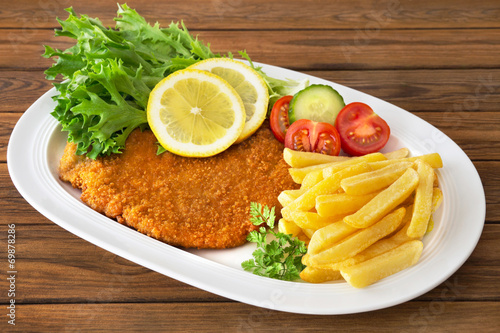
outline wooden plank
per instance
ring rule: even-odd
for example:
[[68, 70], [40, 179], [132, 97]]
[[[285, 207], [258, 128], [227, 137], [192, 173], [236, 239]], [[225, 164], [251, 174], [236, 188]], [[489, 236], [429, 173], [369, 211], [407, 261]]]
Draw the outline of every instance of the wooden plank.
[[[73, 235], [55, 225], [26, 225], [16, 224], [16, 267], [19, 278], [16, 285], [22, 291], [16, 299], [20, 303], [51, 303], [60, 302], [64, 303], [111, 302], [164, 302], [222, 301], [226, 299], [180, 282], [140, 266], [104, 250]], [[427, 301], [437, 299], [447, 301], [451, 300], [472, 301], [496, 300], [500, 298], [500, 261], [497, 255], [500, 251], [500, 224], [487, 224], [476, 248], [465, 264], [445, 282], [417, 299]], [[7, 227], [0, 225], [0, 242], [6, 243]], [[7, 294], [0, 294], [0, 303], [8, 302]]]
[[[154, 2], [139, 0], [128, 3], [150, 22], [158, 21], [163, 24], [182, 19], [194, 29], [356, 29], [363, 30], [405, 28], [461, 28], [499, 27], [499, 12], [498, 3], [494, 0], [483, 0], [479, 2], [463, 1], [440, 1], [424, 0], [416, 2], [409, 0], [395, 0], [373, 1], [366, 0], [338, 1], [323, 0], [304, 3], [299, 0], [291, 0], [282, 2], [229, 0], [198, 1], [194, 0], [177, 0], [165, 2]], [[107, 25], [112, 24], [112, 19], [116, 13], [117, 7], [114, 2], [85, 3], [81, 2], [75, 4], [68, 0], [39, 1], [19, 0], [12, 6], [6, 6], [0, 14], [0, 27], [43, 28], [54, 28], [56, 24], [55, 17], [66, 18], [67, 14], [63, 9], [72, 5], [78, 13], [100, 18]]]
[[[488, 111], [498, 111], [500, 103], [500, 69], [488, 69], [448, 70], [434, 69], [432, 70], [376, 70], [366, 71], [346, 70], [324, 71], [306, 71], [305, 73], [356, 89], [390, 102], [409, 111], [469, 112]], [[41, 70], [34, 71], [3, 71], [0, 77], [0, 112], [23, 112], [44, 93], [52, 87], [51, 82], [46, 80]], [[23, 98], [18, 97], [22, 91]]]
[[[302, 31], [230, 31], [199, 31], [193, 30], [193, 34], [199, 34], [200, 39], [211, 43], [213, 52], [228, 53], [246, 49], [254, 61], [300, 70], [394, 69], [477, 68], [500, 68], [500, 59], [494, 55], [500, 53], [500, 30], [492, 29], [476, 29], [410, 30], [382, 30], [364, 38], [355, 31]], [[0, 68], [5, 70], [20, 69], [38, 70], [47, 68], [52, 62], [41, 57], [44, 44], [63, 49], [72, 45], [67, 38], [54, 38], [53, 31], [35, 29], [27, 31], [12, 29], [0, 36]], [[464, 56], [464, 47], [472, 48], [475, 52], [469, 52]]]
[[500, 302], [409, 302], [398, 306], [371, 312], [339, 316], [314, 316], [280, 312], [259, 308], [244, 304], [230, 302], [213, 304], [195, 303], [186, 303], [106, 304], [63, 304], [19, 305], [17, 309], [16, 327], [26, 331], [53, 332], [76, 330], [87, 331], [101, 331], [105, 329], [143, 331], [162, 331], [166, 329], [170, 332], [211, 332], [234, 331], [241, 332], [268, 331], [286, 328], [287, 332], [303, 332], [307, 330], [322, 331], [346, 330], [360, 332], [373, 331], [374, 327], [383, 332], [404, 330], [437, 332], [453, 330], [459, 332], [496, 332], [500, 323], [498, 313], [500, 309]]

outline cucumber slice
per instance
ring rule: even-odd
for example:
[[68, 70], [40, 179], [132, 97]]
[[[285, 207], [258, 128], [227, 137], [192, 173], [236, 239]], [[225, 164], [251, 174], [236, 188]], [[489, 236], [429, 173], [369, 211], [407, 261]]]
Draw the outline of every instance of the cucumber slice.
[[302, 90], [296, 94], [291, 101], [289, 107], [289, 118], [290, 124], [300, 119], [307, 119], [318, 122], [325, 122], [334, 125], [336, 117], [340, 111], [345, 105], [343, 98], [337, 91], [328, 85], [314, 84]]

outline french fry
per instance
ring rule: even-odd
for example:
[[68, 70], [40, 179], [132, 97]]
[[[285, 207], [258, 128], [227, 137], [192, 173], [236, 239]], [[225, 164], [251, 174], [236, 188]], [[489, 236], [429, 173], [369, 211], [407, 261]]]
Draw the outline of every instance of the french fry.
[[[332, 269], [337, 270], [357, 264], [373, 258], [377, 256], [393, 249], [408, 241], [415, 240], [407, 235], [407, 230], [409, 226], [409, 220], [411, 217], [411, 210], [409, 216], [407, 223], [402, 228], [389, 238], [385, 238], [378, 241], [353, 257], [337, 263], [316, 266], [322, 268], [328, 268]], [[405, 218], [403, 218], [402, 225], [405, 221]], [[408, 208], [407, 211], [408, 214]]]
[[367, 228], [358, 231], [331, 247], [316, 254], [310, 256], [309, 259], [313, 266], [339, 262], [352, 257], [364, 250], [379, 240], [394, 231], [401, 223], [406, 211], [404, 207], [402, 207], [387, 215], [378, 222]]
[[433, 213], [438, 209], [441, 204], [443, 200], [443, 196], [442, 192], [439, 187], [435, 187], [433, 188], [432, 203], [432, 213]]
[[362, 162], [347, 167], [341, 170], [327, 178], [324, 179], [308, 190], [282, 210], [300, 210], [307, 211], [311, 209], [315, 206], [315, 200], [318, 195], [328, 194], [332, 194], [340, 188], [340, 183], [342, 179], [356, 175], [370, 170], [366, 162]]
[[314, 229], [312, 229], [302, 228], [302, 232], [310, 239], [316, 230]]
[[413, 209], [413, 200], [411, 203], [407, 204], [403, 204], [399, 205], [406, 208], [406, 212], [400, 225], [393, 233], [389, 234], [386, 238], [390, 238], [392, 237], [402, 229], [405, 228], [406, 231], [407, 229], [411, 220]]
[[353, 214], [349, 215], [344, 218], [344, 222], [356, 228], [366, 228], [373, 224], [403, 202], [415, 189], [418, 185], [419, 179], [417, 172], [412, 168], [408, 168], [402, 176], [387, 188], [381, 192], [365, 205]]
[[302, 232], [301, 228], [297, 226], [294, 222], [281, 218], [278, 223], [278, 228], [279, 232], [286, 234], [290, 234], [293, 236], [297, 236]]
[[294, 182], [301, 184], [305, 176], [309, 173], [318, 170], [323, 170], [323, 178], [327, 178], [333, 174], [347, 167], [363, 162], [372, 162], [386, 160], [385, 156], [380, 153], [374, 153], [358, 157], [350, 158], [343, 161], [337, 162], [333, 162], [322, 164], [314, 165], [306, 167], [300, 168], [290, 168], [289, 172]]
[[[327, 167], [331, 167], [339, 163], [344, 163], [342, 162], [331, 162], [329, 163], [322, 164], [307, 166], [309, 167], [295, 168], [291, 168], [289, 169], [289, 173], [292, 178], [293, 181], [298, 184], [302, 184], [303, 181], [306, 176], [307, 175], [312, 172], [320, 170], [322, 171]], [[339, 171], [342, 167], [346, 167], [351, 164], [345, 165], [341, 164]], [[344, 161], [347, 162], [351, 160], [351, 159]]]
[[412, 240], [401, 245], [391, 250], [371, 259], [352, 266], [346, 267], [340, 270], [342, 277], [352, 286], [356, 288], [362, 288], [372, 284], [377, 281], [398, 272], [415, 264], [420, 257], [423, 247], [423, 243], [418, 240]]
[[341, 273], [337, 270], [326, 269], [320, 268], [310, 267], [306, 267], [300, 274], [301, 279], [307, 282], [314, 283], [322, 283], [324, 282], [338, 280], [342, 278]]
[[280, 193], [277, 199], [283, 207], [285, 207], [292, 202], [302, 194], [305, 192], [305, 189], [299, 189], [295, 190], [285, 190]]
[[373, 153], [362, 156], [358, 157], [354, 157], [348, 160], [324, 166], [323, 171], [323, 178], [327, 178], [346, 167], [351, 166], [357, 164], [361, 162], [368, 162], [372, 163], [378, 161], [383, 161], [387, 159], [383, 154], [379, 153]]
[[430, 153], [432, 154], [427, 154], [419, 156], [405, 158], [399, 159], [391, 159], [379, 161], [370, 162], [369, 165], [375, 170], [380, 169], [387, 166], [387, 165], [402, 162], [414, 162], [417, 160], [422, 160], [428, 163], [431, 167], [436, 168], [443, 168], [443, 163], [441, 157], [438, 153]]
[[321, 195], [316, 197], [316, 203], [315, 207], [318, 214], [323, 217], [335, 216], [351, 214], [358, 210], [376, 196], [379, 193], [377, 192], [364, 195], [354, 196], [345, 193], [337, 194]]
[[426, 234], [432, 231], [434, 227], [434, 220], [432, 214], [428, 222], [427, 227], [425, 234]]
[[[283, 157], [285, 161], [290, 167], [295, 168], [301, 168], [319, 164], [332, 163], [343, 161], [353, 158], [352, 157], [342, 156], [334, 156], [328, 155], [309, 152], [295, 151], [289, 148], [285, 148], [283, 153]], [[407, 148], [403, 148], [390, 152], [384, 153], [384, 156], [388, 159], [396, 159], [408, 157], [409, 151]]]
[[295, 168], [301, 168], [314, 165], [336, 162], [346, 160], [350, 158], [346, 156], [334, 156], [310, 152], [306, 152], [296, 151], [288, 148], [284, 148], [283, 157], [285, 161], [290, 167]]
[[341, 218], [335, 219], [331, 217], [325, 217], [319, 216], [319, 214], [314, 212], [294, 211], [290, 211], [288, 217], [293, 221], [302, 229], [312, 229], [317, 230], [333, 223], [341, 219]]
[[405, 158], [408, 156], [409, 152], [408, 148], [401, 148], [392, 152], [384, 153], [384, 156], [388, 159], [398, 159]]
[[312, 236], [308, 248], [308, 254], [313, 255], [318, 253], [332, 246], [348, 236], [359, 230], [346, 224], [342, 221], [338, 221], [317, 230]]
[[[283, 218], [279, 223], [280, 231], [292, 234], [306, 242], [308, 249], [301, 262], [307, 266], [300, 275], [305, 282], [318, 283], [344, 278], [353, 286], [359, 288], [364, 287], [416, 263], [422, 251], [422, 228], [426, 234], [433, 229], [432, 215], [443, 201], [443, 192], [438, 188], [439, 180], [435, 169], [443, 166], [441, 156], [436, 153], [408, 158], [409, 149], [403, 148], [386, 154], [376, 153], [358, 157], [341, 158], [284, 149], [284, 157], [291, 167], [290, 174], [296, 183], [302, 184], [300, 190], [283, 191], [278, 198], [283, 207], [281, 211]], [[419, 225], [419, 233], [411, 233], [411, 228]]]
[[438, 187], [439, 185], [439, 179], [437, 174], [435, 170], [434, 171], [434, 178], [433, 185], [434, 187]]
[[322, 180], [323, 180], [323, 175], [322, 170], [316, 170], [307, 174], [302, 181], [301, 188], [302, 189], [306, 190], [310, 188], [311, 188]]
[[375, 192], [385, 188], [392, 184], [395, 181], [410, 167], [415, 163], [411, 162], [402, 162], [400, 163], [391, 164], [383, 168], [351, 177], [343, 179], [341, 183], [341, 186], [346, 193], [352, 195], [362, 195]]
[[417, 167], [417, 171], [419, 178], [419, 183], [416, 189], [413, 213], [410, 225], [407, 232], [409, 237], [415, 238], [419, 238], [423, 237], [427, 229], [427, 225], [432, 213], [432, 197], [433, 193], [434, 171], [432, 167], [427, 163], [421, 160], [416, 160]]

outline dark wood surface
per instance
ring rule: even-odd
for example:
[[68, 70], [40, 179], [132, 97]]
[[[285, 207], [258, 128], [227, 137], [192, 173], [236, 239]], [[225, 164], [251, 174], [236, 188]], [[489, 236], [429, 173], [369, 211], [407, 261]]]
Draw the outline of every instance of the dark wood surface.
[[[383, 1], [358, 0], [346, 1], [301, 1], [271, 2], [266, 0], [160, 1], [128, 1], [129, 5], [151, 21], [164, 25], [183, 19], [190, 30], [212, 46], [215, 52], [247, 50], [253, 60], [301, 71], [360, 90], [400, 106], [439, 128], [464, 150], [477, 168], [485, 189], [487, 210], [483, 233], [476, 249], [462, 267], [444, 283], [412, 301], [386, 309], [366, 313], [337, 316], [310, 316], [271, 311], [236, 302], [204, 291], [162, 275], [123, 259], [69, 233], [41, 215], [22, 198], [13, 185], [8, 174], [6, 154], [9, 137], [16, 123], [25, 110], [52, 85], [44, 79], [43, 72], [52, 62], [41, 57], [43, 43], [62, 48], [69, 45], [67, 40], [54, 37], [53, 29], [57, 27], [56, 17], [64, 18], [71, 1], [40, 1], [19, 0], [12, 2], [4, 1], [0, 15], [0, 274], [0, 330], [37, 331], [107, 330], [162, 331], [258, 331], [262, 330], [313, 331], [458, 331], [495, 332], [500, 326], [500, 113], [500, 4], [497, 0], [417, 1], [405, 0]], [[7, 324], [8, 285], [6, 281], [7, 263], [7, 231], [9, 222], [16, 225], [16, 250], [18, 277], [16, 281], [16, 327]], [[75, 11], [99, 18], [109, 26], [116, 11], [116, 2], [81, 1], [74, 5]]]

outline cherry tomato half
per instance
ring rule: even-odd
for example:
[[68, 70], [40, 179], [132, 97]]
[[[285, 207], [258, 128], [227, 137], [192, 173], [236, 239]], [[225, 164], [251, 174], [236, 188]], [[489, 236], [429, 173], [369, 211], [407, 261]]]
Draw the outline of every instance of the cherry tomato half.
[[270, 117], [270, 125], [274, 135], [280, 142], [284, 143], [285, 137], [287, 130], [290, 125], [288, 116], [289, 104], [293, 97], [294, 96], [284, 96], [276, 101], [272, 109]]
[[316, 122], [306, 119], [300, 119], [291, 124], [285, 136], [285, 147], [300, 151], [313, 152], [336, 156], [340, 153], [341, 145], [340, 137], [338, 132], [332, 124], [320, 122]]
[[387, 123], [371, 109], [371, 107], [363, 103], [355, 102], [347, 105], [340, 111], [335, 121], [335, 125], [340, 136], [343, 151], [350, 155], [359, 156], [371, 153], [376, 152], [383, 148], [387, 142], [390, 136], [390, 129]]

